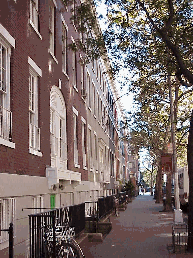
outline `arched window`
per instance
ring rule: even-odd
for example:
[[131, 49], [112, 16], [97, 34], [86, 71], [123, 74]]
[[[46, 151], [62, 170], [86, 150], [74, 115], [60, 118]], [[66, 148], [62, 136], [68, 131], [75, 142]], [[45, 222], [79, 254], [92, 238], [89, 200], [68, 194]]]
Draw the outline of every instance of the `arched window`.
[[62, 94], [59, 88], [55, 86], [53, 86], [51, 90], [50, 99], [50, 130], [51, 152], [51, 166], [53, 167], [57, 167], [66, 166], [63, 168], [67, 169], [67, 151], [66, 130], [66, 109], [64, 99]]

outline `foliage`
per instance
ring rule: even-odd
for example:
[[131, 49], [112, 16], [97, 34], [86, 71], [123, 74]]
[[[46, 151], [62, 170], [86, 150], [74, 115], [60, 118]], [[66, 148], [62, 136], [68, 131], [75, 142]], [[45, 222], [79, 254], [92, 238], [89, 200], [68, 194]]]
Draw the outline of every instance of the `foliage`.
[[127, 181], [129, 182], [126, 182], [124, 187], [125, 191], [129, 191], [131, 194], [135, 188], [132, 182], [131, 181]]
[[147, 186], [151, 187], [151, 179], [152, 181], [152, 186], [154, 186], [156, 182], [156, 178], [157, 170], [153, 169], [153, 171], [152, 171], [147, 168], [142, 172], [142, 176], [143, 180]]
[[106, 0], [108, 12], [108, 28], [105, 34], [105, 41], [110, 50], [113, 57], [117, 59], [117, 53], [121, 53], [121, 58], [126, 66], [132, 70], [142, 71], [144, 67], [148, 68], [149, 63], [154, 63], [156, 70], [158, 64], [163, 64], [166, 68], [167, 60], [166, 55], [170, 61], [170, 71], [178, 77], [179, 81], [188, 86], [193, 85], [193, 63], [191, 62], [193, 34], [192, 19], [192, 5], [191, 1], [185, 0], [160, 0], [156, 1], [152, 0], [123, 0]]

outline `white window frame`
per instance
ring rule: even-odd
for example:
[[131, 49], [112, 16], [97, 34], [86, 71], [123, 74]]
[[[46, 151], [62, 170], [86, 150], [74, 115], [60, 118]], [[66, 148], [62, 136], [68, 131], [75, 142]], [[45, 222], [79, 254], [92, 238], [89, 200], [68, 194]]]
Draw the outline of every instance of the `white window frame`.
[[74, 166], [79, 168], [81, 166], [78, 163], [78, 126], [77, 128], [78, 120], [78, 111], [73, 107], [72, 106], [73, 112], [73, 121], [74, 125], [73, 123], [74, 133]]
[[55, 20], [56, 16], [55, 18], [55, 13], [57, 6], [55, 0], [50, 0], [49, 3], [49, 52], [57, 64], [58, 62], [55, 56]]
[[68, 64], [67, 55], [68, 57], [67, 50], [67, 45], [68, 47], [67, 41], [68, 31], [68, 27], [66, 23], [62, 14], [61, 13], [62, 27], [62, 71], [67, 77], [68, 71]]
[[83, 160], [83, 169], [86, 169], [86, 156], [87, 158], [86, 151], [86, 120], [82, 117], [81, 116], [82, 126], [82, 144]]
[[39, 0], [30, 0], [30, 4], [29, 17], [29, 22], [32, 27], [37, 34], [42, 41], [42, 37], [39, 31], [38, 25], [39, 21], [39, 9], [38, 11]]
[[84, 79], [86, 78], [84, 78], [85, 76], [85, 66], [84, 62], [82, 58], [82, 56], [80, 56], [81, 64], [81, 89], [85, 91], [86, 94], [85, 83]]
[[77, 55], [76, 51], [73, 51], [72, 54], [72, 83], [74, 88], [77, 89], [77, 60], [76, 55]]
[[[29, 72], [29, 153], [42, 157], [42, 153], [40, 151], [40, 129], [38, 126], [38, 96], [39, 98], [38, 89], [38, 82], [39, 78], [38, 77], [42, 76], [42, 71], [33, 60], [29, 57], [28, 56]], [[32, 82], [34, 83], [33, 88], [33, 90], [31, 86], [32, 86]], [[33, 108], [32, 103], [34, 103], [34, 107]]]
[[[77, 90], [75, 91], [78, 91], [77, 86], [77, 54], [76, 50], [72, 50], [72, 83], [73, 87]], [[75, 41], [73, 37], [71, 37], [72, 43], [73, 44], [75, 44]]]
[[[8, 229], [10, 225], [11, 221], [13, 224], [13, 228], [14, 238], [16, 235], [16, 229], [15, 225], [16, 219], [16, 199], [14, 198], [4, 198], [0, 199], [0, 219], [1, 229]], [[9, 235], [7, 231], [1, 231], [0, 234], [0, 250], [1, 250], [8, 247], [9, 245]]]
[[94, 153], [95, 160], [98, 160], [98, 144], [97, 135], [95, 131], [94, 134], [94, 151], [95, 155]]
[[[0, 84], [1, 97], [0, 104], [1, 107], [0, 112], [0, 144], [11, 148], [15, 148], [15, 143], [11, 142], [11, 140], [10, 136], [12, 133], [12, 113], [10, 110], [10, 67], [11, 47], [15, 48], [15, 40], [5, 28], [0, 24], [0, 44], [5, 50], [6, 48], [6, 58], [5, 79], [6, 83], [5, 81], [6, 86], [4, 87]], [[1, 59], [0, 69], [2, 69], [2, 61]], [[1, 73], [2, 75], [2, 70]]]
[[[54, 158], [55, 161], [58, 162], [66, 167], [67, 163], [67, 152], [66, 131], [66, 112], [65, 103], [63, 97], [63, 96], [60, 90], [57, 86], [53, 86], [51, 91], [50, 100], [50, 133], [51, 153], [51, 158]], [[61, 103], [57, 103], [57, 101], [61, 101]], [[56, 164], [53, 166], [57, 166]]]

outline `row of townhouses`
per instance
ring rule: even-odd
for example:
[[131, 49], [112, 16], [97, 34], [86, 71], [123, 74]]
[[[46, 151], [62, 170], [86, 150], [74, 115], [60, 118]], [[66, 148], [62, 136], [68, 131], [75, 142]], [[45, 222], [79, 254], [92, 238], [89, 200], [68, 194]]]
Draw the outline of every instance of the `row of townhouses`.
[[[121, 189], [121, 184], [129, 180], [130, 172], [134, 183], [137, 170], [136, 159], [128, 156], [128, 144], [120, 139], [126, 133], [124, 128], [120, 129], [120, 122], [123, 118], [123, 112], [119, 99], [119, 94], [114, 83], [107, 74], [108, 64], [101, 58], [85, 65], [81, 61], [83, 54], [78, 51], [73, 51], [68, 48], [69, 44], [74, 43], [77, 38], [81, 36], [71, 18], [74, 2], [69, 6], [65, 6], [62, 0], [2, 0], [0, 11], [0, 229], [7, 229], [12, 221], [14, 225], [14, 251], [15, 257], [28, 257], [29, 241], [29, 222], [28, 215], [39, 212], [44, 208], [50, 209], [78, 204], [87, 201], [95, 201], [100, 197], [114, 194]], [[8, 233], [0, 230], [0, 258], [8, 256]]]

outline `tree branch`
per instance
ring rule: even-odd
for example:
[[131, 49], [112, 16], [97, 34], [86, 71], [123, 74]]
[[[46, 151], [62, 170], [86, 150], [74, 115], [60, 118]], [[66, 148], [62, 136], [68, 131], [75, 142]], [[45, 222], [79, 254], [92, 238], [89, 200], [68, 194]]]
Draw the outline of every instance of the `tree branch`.
[[[175, 57], [178, 65], [181, 72], [188, 81], [193, 85], [193, 75], [187, 68], [181, 55], [178, 47], [172, 43], [166, 32], [165, 28], [159, 29], [151, 17], [144, 4], [140, 0], [136, 0], [139, 5], [146, 14], [147, 17], [149, 21], [153, 27], [159, 34], [166, 45], [171, 51]], [[170, 17], [172, 14], [172, 9], [171, 4], [172, 6], [172, 0], [168, 0], [170, 11]], [[168, 22], [171, 22], [171, 19], [169, 18]]]
[[168, 30], [170, 28], [173, 21], [174, 13], [174, 9], [172, 0], [168, 0], [169, 12], [169, 17], [166, 23], [166, 29]]

